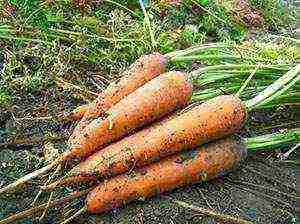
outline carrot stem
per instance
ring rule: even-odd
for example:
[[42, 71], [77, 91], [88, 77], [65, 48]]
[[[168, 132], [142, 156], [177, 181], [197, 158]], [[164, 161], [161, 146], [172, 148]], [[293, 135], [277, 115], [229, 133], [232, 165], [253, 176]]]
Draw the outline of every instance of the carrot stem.
[[212, 43], [208, 44], [204, 44], [196, 46], [191, 47], [184, 50], [180, 50], [171, 52], [164, 55], [167, 58], [172, 61], [173, 60], [177, 60], [177, 58], [184, 56], [204, 50], [211, 49], [212, 49], [224, 47], [228, 46], [223, 44], [223, 45], [215, 43]]
[[270, 148], [276, 146], [288, 143], [299, 142], [300, 140], [300, 129], [293, 129], [289, 130], [286, 130], [280, 131], [277, 133], [268, 134], [249, 138], [245, 138], [244, 141], [246, 147], [248, 151], [252, 151], [254, 152], [259, 150], [262, 149]]
[[[197, 61], [204, 60], [221, 59], [227, 59], [236, 60], [240, 60], [241, 58], [237, 56], [226, 54], [222, 55], [196, 55], [176, 57], [176, 60], [174, 57], [174, 60], [179, 61], [192, 61], [196, 60]], [[247, 60], [251, 60], [251, 58], [245, 57], [242, 59]], [[263, 62], [262, 58], [260, 61]]]
[[[205, 79], [207, 75], [207, 72], [216, 71], [216, 72], [220, 72], [220, 70], [228, 70], [229, 74], [233, 75], [232, 74], [232, 70], [237, 70], [241, 72], [247, 72], [247, 70], [254, 69], [258, 66], [257, 65], [253, 65], [235, 64], [226, 64], [224, 65], [218, 65], [208, 66], [195, 70], [190, 73], [193, 78], [194, 82], [196, 82], [198, 85], [198, 81], [199, 79], [202, 83], [202, 79]], [[271, 69], [281, 71], [285, 71], [290, 69], [291, 68], [290, 65], [285, 64], [281, 65], [274, 65], [264, 64], [260, 64], [259, 68], [262, 69]]]
[[300, 64], [298, 64], [280, 78], [270, 85], [264, 90], [253, 98], [245, 102], [248, 111], [255, 109], [264, 105], [277, 98], [282, 94], [284, 93], [290, 88], [297, 82], [300, 80], [300, 74], [299, 76], [300, 68]]
[[256, 73], [258, 69], [260, 66], [258, 66], [260, 65], [256, 66], [247, 79], [239, 90], [236, 94], [236, 96], [240, 96], [243, 91], [246, 87], [250, 81]]

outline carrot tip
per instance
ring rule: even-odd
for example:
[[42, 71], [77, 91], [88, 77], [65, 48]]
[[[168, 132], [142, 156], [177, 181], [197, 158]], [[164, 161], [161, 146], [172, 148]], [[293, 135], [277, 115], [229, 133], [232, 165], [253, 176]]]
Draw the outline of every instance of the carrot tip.
[[46, 173], [59, 164], [61, 160], [59, 159], [56, 160], [46, 166], [43, 167], [35, 171], [24, 176], [20, 178], [14, 182], [0, 189], [0, 194], [11, 192], [17, 189], [22, 185], [39, 176]]

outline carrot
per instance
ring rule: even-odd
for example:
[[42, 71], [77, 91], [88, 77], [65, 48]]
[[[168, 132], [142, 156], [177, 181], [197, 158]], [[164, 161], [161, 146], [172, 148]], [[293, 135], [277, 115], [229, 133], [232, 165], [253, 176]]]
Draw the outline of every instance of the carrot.
[[243, 103], [239, 98], [232, 95], [228, 95], [215, 98], [195, 107], [180, 115], [170, 119], [166, 119], [123, 139], [95, 153], [70, 171], [68, 178], [59, 180], [43, 189], [49, 189], [60, 185], [92, 180], [97, 180], [99, 177], [106, 178], [123, 173], [136, 167], [140, 167], [165, 157], [189, 148], [217, 139], [222, 138], [233, 133], [240, 128], [246, 117], [246, 109]]
[[140, 131], [126, 138], [99, 151], [70, 171], [69, 177], [55, 182], [44, 188], [48, 190], [54, 187], [66, 184], [92, 180], [96, 180], [100, 177], [105, 178], [120, 174], [132, 169], [135, 167], [139, 167], [188, 148], [191, 148], [216, 139], [222, 138], [233, 133], [240, 128], [246, 119], [247, 110], [251, 110], [276, 98], [271, 94], [280, 95], [277, 93], [282, 93], [295, 84], [300, 78], [298, 74], [300, 70], [300, 65], [298, 65], [273, 83], [258, 95], [244, 103], [237, 96], [229, 95], [216, 97], [200, 105], [195, 107], [175, 118], [164, 121], [161, 123]]
[[[178, 57], [191, 54], [203, 50], [211, 49], [225, 46], [213, 44], [206, 44], [179, 51], [172, 52], [165, 55], [161, 55], [158, 53], [144, 56], [137, 60], [137, 62], [133, 64], [116, 85], [110, 85], [98, 98], [93, 104], [89, 105], [84, 117], [76, 127], [70, 137], [69, 142], [70, 143], [74, 142], [83, 131], [93, 117], [103, 114], [111, 106], [115, 104], [148, 81], [157, 76], [165, 70], [165, 66], [166, 60], [174, 60]], [[65, 154], [53, 162], [42, 168], [20, 178], [13, 183], [5, 187], [0, 189], [0, 194], [12, 190], [36, 177], [48, 172], [58, 164], [68, 159], [69, 155]]]
[[128, 174], [124, 174], [103, 182], [89, 193], [86, 200], [86, 208], [89, 213], [99, 213], [119, 207], [128, 202], [134, 199], [141, 198], [148, 198], [156, 194], [171, 190], [171, 189], [201, 181], [206, 181], [218, 176], [222, 176], [231, 169], [236, 164], [246, 157], [247, 153], [245, 146], [241, 143], [230, 139], [226, 139], [205, 145], [194, 150], [167, 158], [157, 163], [155, 163]]
[[110, 108], [106, 113], [106, 117], [99, 118], [92, 121], [84, 130], [82, 134], [73, 139], [69, 140], [69, 142], [71, 149], [64, 155], [67, 157], [79, 157], [81, 158], [89, 155], [97, 149], [98, 150], [105, 145], [107, 145], [136, 129], [152, 122], [178, 108], [182, 108], [187, 104], [192, 92], [192, 86], [186, 74], [173, 71], [164, 74], [153, 79]]
[[90, 118], [99, 116], [115, 104], [132, 92], [147, 82], [161, 74], [165, 72], [168, 61], [176, 60], [182, 56], [191, 54], [201, 50], [206, 50], [221, 47], [221, 48], [226, 46], [222, 45], [218, 45], [214, 43], [210, 44], [206, 44], [190, 48], [183, 50], [173, 52], [163, 55], [159, 53], [154, 53], [147, 55], [142, 56], [133, 63], [121, 76], [122, 78], [115, 84], [113, 83], [107, 87], [107, 88], [104, 92], [100, 93], [96, 100], [88, 105], [82, 105], [77, 109], [83, 113], [75, 113], [78, 115], [78, 119], [85, 118], [77, 126], [74, 131], [75, 131], [74, 136], [78, 132], [82, 131], [87, 124]]
[[[298, 82], [300, 78], [299, 74], [300, 70], [300, 65], [297, 65], [256, 96], [243, 104], [239, 98], [235, 97], [235, 102], [241, 103], [232, 107], [226, 101], [222, 102], [216, 98], [209, 102], [216, 101], [217, 105], [211, 104], [212, 108], [208, 107], [196, 112], [203, 115], [205, 119], [200, 117], [200, 124], [194, 123], [198, 121], [199, 116], [195, 115], [191, 115], [187, 116], [188, 120], [184, 119], [179, 122], [171, 122], [171, 127], [179, 128], [170, 136], [170, 140], [166, 142], [164, 138], [162, 142], [158, 140], [158, 144], [162, 144], [174, 146], [176, 150], [170, 150], [170, 153], [182, 150], [186, 147], [185, 144], [193, 146], [199, 144], [228, 135], [234, 132], [237, 128], [241, 126], [245, 119], [246, 115], [246, 109], [251, 110], [264, 105], [277, 98]], [[120, 125], [119, 120], [115, 119], [115, 114], [111, 113], [113, 115], [106, 118], [102, 121], [96, 119], [96, 124], [92, 122], [90, 128], [86, 128], [87, 132], [78, 139], [79, 146], [75, 146], [69, 150], [55, 161], [47, 166], [30, 174], [20, 179], [6, 187], [0, 189], [0, 193], [13, 189], [17, 186], [39, 175], [48, 171], [61, 162], [76, 156], [82, 157], [92, 152], [97, 147], [99, 147], [99, 142], [103, 142], [103, 146], [118, 138], [123, 137], [119, 130], [114, 124]], [[129, 108], [134, 108], [138, 111], [143, 110], [145, 104], [136, 105], [135, 100], [123, 100], [121, 109], [129, 105], [128, 103], [134, 104]], [[151, 117], [159, 118], [155, 116], [155, 111], [150, 112], [144, 121], [144, 124], [152, 122]], [[169, 132], [169, 128], [158, 133], [155, 137], [159, 139], [160, 135], [164, 136]], [[134, 127], [130, 127], [127, 131], [126, 125], [122, 124], [121, 129], [129, 132]], [[168, 155], [169, 153], [164, 150], [155, 155]], [[162, 101], [159, 96], [152, 104], [159, 102], [160, 107]], [[133, 116], [132, 124], [140, 124], [136, 121], [137, 116]], [[165, 92], [170, 88], [161, 88], [159, 93]], [[158, 146], [150, 146], [150, 153], [152, 149], [156, 150]], [[147, 161], [147, 151], [141, 154], [145, 156]], [[160, 116], [166, 113], [158, 110]], [[125, 119], [127, 113], [123, 113], [124, 117], [120, 120]], [[191, 129], [185, 129], [184, 123]], [[102, 134], [103, 131], [102, 126], [107, 131]], [[144, 96], [144, 103], [148, 102]], [[177, 138], [182, 140], [179, 142], [175, 139]], [[224, 113], [218, 113], [219, 109]], [[97, 132], [89, 132], [94, 129]], [[136, 90], [132, 95], [136, 95]], [[106, 135], [108, 139], [102, 137]], [[129, 153], [124, 153], [126, 157]], [[140, 89], [146, 88], [145, 85]], [[153, 79], [148, 83], [152, 83]], [[229, 118], [228, 113], [231, 115]], [[171, 93], [167, 91], [169, 95]], [[126, 170], [126, 164], [124, 165]], [[150, 160], [155, 158], [150, 158]]]
[[[95, 213], [99, 213], [119, 207], [126, 203], [138, 198], [147, 198], [152, 196], [172, 189], [178, 187], [201, 181], [206, 181], [220, 175], [224, 175], [242, 160], [244, 159], [247, 154], [245, 146], [241, 141], [236, 141], [230, 138], [220, 140], [214, 143], [210, 143], [190, 151], [187, 151], [180, 154], [174, 155], [164, 159], [157, 163], [152, 164], [131, 172], [106, 180], [96, 187], [91, 190], [87, 196], [85, 206], [71, 218], [73, 218], [83, 212]], [[11, 216], [0, 221], [0, 224], [9, 224], [11, 220], [16, 221], [33, 215], [38, 214], [41, 206]], [[59, 202], [61, 200], [55, 200]]]
[[155, 77], [165, 72], [166, 66], [166, 57], [158, 53], [152, 53], [154, 54], [146, 55], [141, 57], [134, 63], [129, 67], [129, 69], [122, 74], [122, 78], [116, 83], [111, 84], [106, 88], [104, 92], [100, 93], [96, 100], [87, 106], [80, 109], [83, 109], [84, 114], [82, 119], [74, 129], [70, 139], [76, 138], [77, 135], [83, 131], [85, 127], [89, 124], [91, 118], [95, 118], [100, 116], [104, 114], [107, 110], [131, 93]]
[[81, 158], [90, 155], [93, 151], [97, 150], [142, 126], [148, 124], [178, 108], [184, 107], [187, 103], [192, 93], [192, 85], [187, 75], [181, 72], [177, 72], [173, 71], [159, 76], [153, 79], [126, 97], [109, 109], [106, 113], [106, 117], [99, 118], [92, 121], [84, 130], [82, 134], [78, 135], [74, 138], [69, 140], [70, 149], [47, 166], [28, 175], [5, 187], [0, 189], [0, 193], [10, 190], [36, 176], [36, 174], [40, 175], [60, 163], [71, 159], [77, 157]]

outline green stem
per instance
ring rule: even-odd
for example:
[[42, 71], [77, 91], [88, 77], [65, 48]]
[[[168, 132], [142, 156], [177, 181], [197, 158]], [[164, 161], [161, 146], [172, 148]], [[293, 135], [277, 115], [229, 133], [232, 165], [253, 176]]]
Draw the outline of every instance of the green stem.
[[180, 50], [172, 52], [165, 54], [165, 58], [166, 57], [171, 61], [176, 61], [178, 57], [179, 58], [183, 56], [186, 56], [190, 54], [196, 53], [203, 50], [213, 49], [225, 47], [228, 47], [228, 45], [224, 44], [211, 43], [209, 44], [205, 44], [192, 47], [182, 50]]
[[263, 135], [244, 139], [244, 142], [246, 146], [249, 151], [256, 151], [263, 148], [263, 149], [281, 145], [282, 144], [288, 143], [299, 142], [300, 140], [300, 129], [294, 129], [290, 130], [287, 130], [281, 131], [277, 133]]
[[241, 94], [244, 90], [250, 81], [256, 73], [257, 69], [258, 71], [259, 66], [259, 64], [251, 73], [248, 77], [247, 79], [242, 86], [238, 91], [236, 94], [236, 96], [240, 96]]
[[276, 99], [294, 85], [300, 80], [300, 74], [299, 76], [300, 68], [300, 64], [298, 64], [284, 75], [266, 88], [266, 89], [257, 95], [253, 98], [245, 102], [246, 108], [247, 106], [248, 111], [255, 109], [264, 105]]
[[[200, 75], [206, 75], [204, 74], [210, 71], [214, 71], [227, 70], [232, 71], [230, 70], [235, 70], [240, 69], [238, 70], [247, 69], [253, 69], [258, 66], [256, 65], [251, 65], [233, 64], [223, 64], [225, 65], [220, 65], [208, 66], [198, 69], [190, 73], [192, 77], [196, 77]], [[286, 71], [284, 70], [290, 69], [290, 65], [286, 64], [280, 65], [276, 65], [260, 64], [260, 68], [281, 70]]]
[[[232, 93], [237, 91], [240, 87], [240, 85], [222, 86], [218, 85], [220, 86], [215, 86], [211, 88], [207, 88], [202, 90], [194, 91], [191, 98], [191, 102], [207, 100], [209, 99], [225, 93]], [[242, 96], [245, 97], [249, 96], [249, 94], [251, 94], [255, 93], [255, 92], [263, 89], [265, 87], [263, 86], [258, 86], [260, 87], [255, 87], [247, 88], [247, 90], [242, 93]], [[265, 106], [264, 104], [263, 109]]]
[[139, 3], [143, 12], [145, 18], [145, 22], [148, 27], [151, 41], [153, 49], [155, 49], [156, 45], [156, 41], [154, 35], [151, 25], [150, 19], [149, 17], [143, 1], [144, 0], [139, 0]]
[[[177, 56], [176, 61], [194, 61], [194, 60], [199, 61], [206, 60], [219, 59], [226, 60], [224, 59], [239, 60], [254, 60], [251, 58], [242, 58], [237, 56], [231, 55], [193, 55], [189, 56], [184, 56], [178, 57]], [[264, 61], [262, 60], [261, 60], [262, 62]]]

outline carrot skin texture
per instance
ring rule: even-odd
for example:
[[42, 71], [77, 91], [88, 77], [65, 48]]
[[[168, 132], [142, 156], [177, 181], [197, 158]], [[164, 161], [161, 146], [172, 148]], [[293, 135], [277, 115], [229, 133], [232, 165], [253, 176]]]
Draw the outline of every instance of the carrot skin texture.
[[166, 66], [166, 57], [158, 53], [154, 53], [152, 54], [143, 56], [130, 66], [118, 83], [114, 84], [108, 88], [102, 93], [101, 92], [96, 100], [95, 107], [90, 107], [84, 117], [95, 115], [99, 116], [111, 107], [128, 95], [149, 81], [161, 74], [165, 72]]
[[67, 152], [66, 156], [75, 157], [84, 157], [89, 155], [97, 149], [98, 150], [138, 128], [147, 124], [151, 123], [155, 120], [179, 108], [183, 108], [187, 104], [192, 92], [192, 84], [185, 73], [173, 71], [161, 75], [151, 80], [113, 106], [106, 112], [107, 117], [98, 118], [92, 121], [84, 130], [82, 134], [78, 135], [74, 138], [69, 140], [71, 151]]
[[102, 93], [100, 93], [96, 100], [88, 105], [82, 119], [75, 128], [70, 138], [72, 139], [82, 132], [89, 123], [91, 119], [98, 117], [102, 115], [114, 105], [134, 91], [149, 81], [161, 74], [165, 72], [166, 68], [166, 58], [164, 55], [157, 53], [152, 54], [143, 56], [138, 59], [123, 73], [120, 80], [116, 84], [112, 84], [107, 87]]
[[130, 174], [124, 174], [104, 181], [88, 194], [86, 201], [86, 207], [88, 212], [93, 213], [99, 213], [111, 210], [131, 201], [138, 198], [147, 198], [159, 193], [171, 190], [175, 188], [195, 183], [201, 181], [207, 181], [220, 175], [222, 176], [236, 166], [236, 164], [245, 158], [247, 154], [246, 147], [241, 143], [230, 138], [220, 140], [216, 142], [207, 144], [190, 151], [168, 157], [161, 161], [144, 167], [137, 170]]
[[101, 178], [106, 178], [123, 173], [136, 167], [140, 167], [159, 160], [164, 157], [177, 153], [186, 149], [189, 149], [210, 141], [222, 138], [233, 133], [241, 127], [246, 117], [246, 109], [243, 103], [239, 98], [231, 95], [217, 97], [191, 109], [180, 115], [154, 123], [154, 124], [118, 141], [95, 153], [84, 161], [79, 164], [70, 171], [70, 183], [73, 177], [73, 182], [86, 181], [87, 179], [94, 180]]

